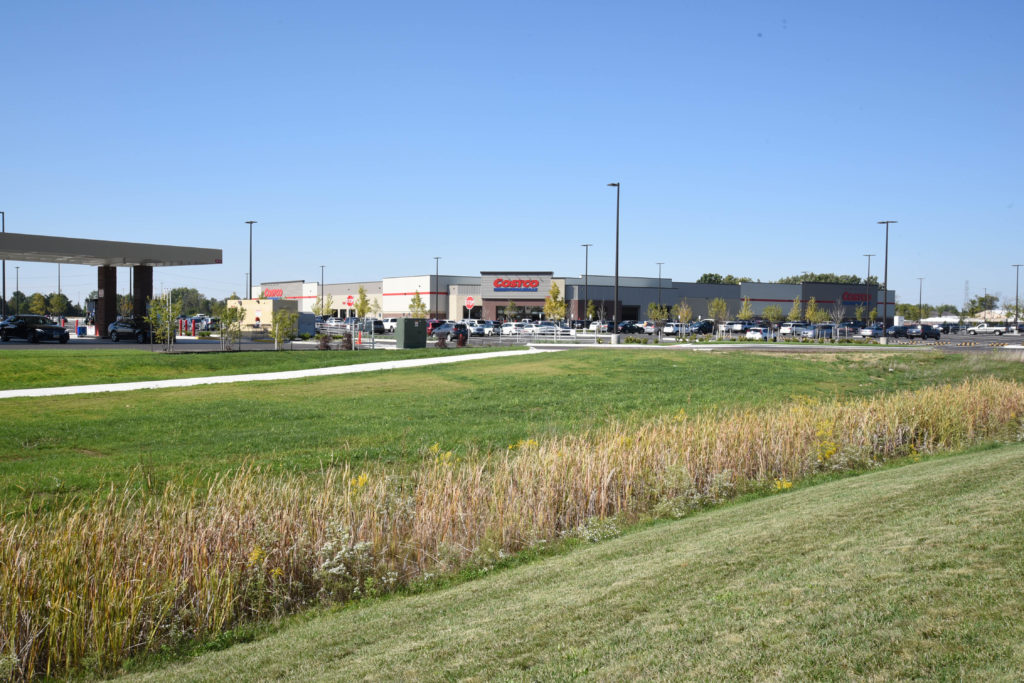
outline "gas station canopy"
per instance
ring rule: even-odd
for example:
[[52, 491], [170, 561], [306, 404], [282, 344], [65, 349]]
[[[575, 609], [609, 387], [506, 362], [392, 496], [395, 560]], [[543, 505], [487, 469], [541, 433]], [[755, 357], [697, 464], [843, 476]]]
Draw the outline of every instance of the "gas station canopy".
[[0, 259], [6, 260], [121, 267], [128, 266], [148, 266], [153, 267], [222, 264], [222, 249], [214, 249], [153, 244], [9, 233], [0, 233]]

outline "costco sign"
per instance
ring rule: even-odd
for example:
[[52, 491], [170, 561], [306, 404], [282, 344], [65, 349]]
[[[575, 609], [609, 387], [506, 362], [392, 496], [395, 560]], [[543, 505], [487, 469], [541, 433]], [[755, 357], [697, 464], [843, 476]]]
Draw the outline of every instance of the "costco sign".
[[500, 277], [493, 281], [493, 287], [495, 292], [537, 292], [540, 285], [539, 280], [533, 279], [504, 279]]

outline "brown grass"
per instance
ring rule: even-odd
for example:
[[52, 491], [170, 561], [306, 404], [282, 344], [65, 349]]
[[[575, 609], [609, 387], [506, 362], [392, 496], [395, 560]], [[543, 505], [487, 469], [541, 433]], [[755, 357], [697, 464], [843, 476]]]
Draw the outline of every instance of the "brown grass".
[[596, 521], [618, 516], [628, 520], [647, 513], [677, 515], [743, 491], [785, 486], [811, 473], [861, 467], [908, 455], [961, 448], [978, 442], [1024, 438], [1024, 387], [1012, 382], [986, 379], [849, 403], [800, 401], [782, 407], [671, 418], [572, 436], [519, 443], [488, 458], [461, 463], [450, 453], [433, 446], [412, 475], [388, 476], [329, 470], [316, 477], [265, 473], [253, 468], [213, 481], [204, 493], [171, 485], [161, 496], [136, 499], [132, 487], [98, 494], [90, 505], [43, 515], [6, 513], [0, 527], [0, 678], [4, 661], [15, 676], [61, 675], [87, 668], [108, 672], [132, 654], [207, 636], [242, 622], [291, 611], [309, 603], [342, 601], [377, 592], [566, 535], [592, 533]]

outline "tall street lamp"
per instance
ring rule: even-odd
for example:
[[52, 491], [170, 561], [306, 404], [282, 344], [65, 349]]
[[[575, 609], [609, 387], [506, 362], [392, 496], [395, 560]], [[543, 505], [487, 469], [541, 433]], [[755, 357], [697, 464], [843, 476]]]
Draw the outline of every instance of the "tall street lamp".
[[922, 297], [923, 287], [923, 281], [924, 277], [918, 277], [919, 283], [919, 310], [918, 323], [921, 324], [923, 319]]
[[[20, 267], [16, 266], [16, 292], [20, 292]], [[16, 312], [20, 315], [20, 303], [21, 299], [20, 297], [16, 299]]]
[[661, 277], [662, 279], [662, 267], [664, 264], [664, 262], [656, 262], [659, 268], [658, 283], [658, 304], [660, 309], [662, 302], [661, 294], [662, 286]]
[[590, 243], [581, 244], [585, 249], [585, 281], [584, 304], [584, 310], [582, 318], [589, 320], [589, 295], [588, 272], [589, 251], [589, 247], [594, 245]]
[[[871, 262], [871, 258], [876, 254], [864, 254], [868, 259], [867, 278], [865, 284], [865, 288], [866, 302], [871, 302], [870, 291]], [[877, 297], [876, 295], [874, 304], [874, 308], [877, 312]]]
[[890, 224], [894, 224], [898, 221], [890, 220], [877, 221], [878, 224], [885, 224], [886, 229], [885, 257], [883, 295], [883, 324], [886, 329], [888, 328], [888, 287], [887, 283], [888, 263], [888, 251], [889, 229]]
[[1019, 288], [1019, 278], [1020, 268], [1023, 264], [1015, 264], [1011, 265], [1016, 269], [1015, 303], [1015, 329], [1019, 324], [1020, 307]]
[[621, 188], [619, 182], [607, 183], [607, 186], [616, 186], [616, 230], [615, 253], [614, 295], [614, 313], [613, 320], [615, 324], [615, 329], [613, 333], [618, 333], [618, 323], [620, 322], [619, 303], [619, 226], [620, 204], [620, 194]]
[[320, 296], [320, 316], [323, 317], [325, 316], [325, 312], [324, 285], [324, 271], [325, 265], [321, 265]]
[[253, 274], [252, 265], [252, 225], [258, 222], [254, 220], [245, 221], [249, 226], [249, 269], [247, 277], [247, 289], [246, 298], [252, 298], [252, 283], [253, 279], [252, 272]]
[[[3, 284], [2, 291], [2, 298], [0, 298], [0, 318], [6, 317], [7, 313], [6, 282], [6, 258], [2, 262], [2, 280]], [[5, 212], [0, 210], [0, 232], [5, 233]]]
[[439, 305], [439, 264], [440, 256], [434, 256], [435, 264], [435, 276], [434, 287], [432, 287], [435, 304], [433, 307], [433, 317], [437, 320], [437, 308]]

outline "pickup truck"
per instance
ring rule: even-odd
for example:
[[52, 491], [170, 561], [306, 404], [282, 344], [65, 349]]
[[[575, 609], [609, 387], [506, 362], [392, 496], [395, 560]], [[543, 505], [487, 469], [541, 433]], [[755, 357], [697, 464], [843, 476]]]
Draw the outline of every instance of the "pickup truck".
[[966, 332], [971, 335], [984, 334], [993, 334], [1000, 336], [1006, 332], [1006, 327], [1001, 325], [992, 325], [988, 323], [981, 323], [981, 324], [971, 327]]

